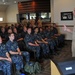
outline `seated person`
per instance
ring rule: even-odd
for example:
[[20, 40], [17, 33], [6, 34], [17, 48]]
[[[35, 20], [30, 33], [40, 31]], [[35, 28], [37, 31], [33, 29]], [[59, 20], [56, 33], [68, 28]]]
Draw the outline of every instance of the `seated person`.
[[54, 36], [58, 37], [58, 40], [60, 44], [64, 45], [65, 35], [63, 34], [59, 34], [58, 31], [57, 26], [54, 22], [53, 24], [53, 28], [52, 33], [53, 31]]
[[24, 40], [24, 38], [27, 33], [27, 28], [24, 24], [23, 29], [23, 31], [21, 32], [21, 36]]
[[35, 50], [36, 52], [36, 56], [37, 60], [39, 60], [40, 54], [40, 49], [39, 44], [38, 44], [34, 41], [33, 36], [31, 33], [31, 31], [32, 31], [30, 27], [27, 29], [27, 33], [24, 39], [25, 42], [27, 47], [31, 50]]
[[39, 31], [37, 26], [36, 28], [35, 26], [34, 31], [34, 36], [33, 36], [35, 40], [39, 45], [42, 49], [43, 50], [43, 54], [44, 56], [48, 56], [48, 58], [50, 54], [48, 53], [50, 52], [48, 44], [39, 34], [38, 31]]
[[56, 54], [55, 51], [56, 44], [54, 39], [52, 37], [51, 39], [50, 32], [50, 31], [48, 27], [45, 28], [47, 29], [43, 31], [42, 27], [41, 29], [40, 27], [39, 36], [40, 34], [43, 39], [44, 40], [45, 40], [47, 44], [48, 42], [49, 48], [50, 46], [50, 50], [51, 52], [49, 53]]
[[2, 27], [1, 30], [1, 36], [4, 43], [6, 40], [6, 32], [4, 27]]
[[0, 35], [0, 71], [1, 69], [4, 73], [4, 75], [11, 75], [11, 65], [12, 61], [7, 50], [6, 51], [6, 46], [2, 43], [2, 39]]
[[8, 28], [5, 40], [6, 40], [6, 43], [9, 39], [9, 34], [12, 33], [12, 29], [10, 28]]
[[19, 48], [17, 44], [18, 43], [14, 41], [14, 37], [15, 38], [13, 33], [10, 33], [9, 35], [9, 39], [6, 44], [6, 47], [11, 56], [12, 62], [16, 64], [16, 70], [19, 72], [23, 67], [23, 59], [21, 55], [23, 53], [21, 53]]
[[15, 28], [14, 26], [13, 31], [15, 38], [14, 40], [17, 41], [22, 41], [24, 39], [22, 38], [21, 37], [21, 33], [18, 33], [17, 28]]

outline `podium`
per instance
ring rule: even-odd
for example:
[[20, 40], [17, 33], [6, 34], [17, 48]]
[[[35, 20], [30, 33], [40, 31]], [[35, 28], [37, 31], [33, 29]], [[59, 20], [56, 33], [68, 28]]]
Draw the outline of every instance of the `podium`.
[[51, 75], [61, 75], [60, 72], [54, 62], [52, 60], [50, 61], [51, 67]]
[[75, 75], [75, 58], [72, 58], [72, 59], [61, 62], [55, 62], [51, 60], [50, 59], [51, 69], [51, 75]]

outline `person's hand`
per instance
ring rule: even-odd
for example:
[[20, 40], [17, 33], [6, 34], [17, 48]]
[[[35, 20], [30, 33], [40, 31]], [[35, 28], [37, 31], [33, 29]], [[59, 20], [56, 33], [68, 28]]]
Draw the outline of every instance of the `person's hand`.
[[37, 46], [39, 46], [39, 44], [34, 45]]
[[11, 58], [7, 58], [7, 61], [12, 62], [12, 59]]
[[23, 53], [19, 52], [19, 56], [20, 55]]
[[45, 41], [45, 44], [47, 44], [49, 43]]
[[47, 38], [43, 39], [46, 40], [47, 40]]

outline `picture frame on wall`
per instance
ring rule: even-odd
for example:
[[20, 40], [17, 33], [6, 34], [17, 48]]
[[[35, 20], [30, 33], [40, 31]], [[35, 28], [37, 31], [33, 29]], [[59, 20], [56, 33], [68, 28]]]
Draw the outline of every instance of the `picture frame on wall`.
[[70, 20], [73, 20], [73, 11], [69, 11], [71, 12], [61, 12], [61, 20], [63, 21], [68, 20], [66, 21]]

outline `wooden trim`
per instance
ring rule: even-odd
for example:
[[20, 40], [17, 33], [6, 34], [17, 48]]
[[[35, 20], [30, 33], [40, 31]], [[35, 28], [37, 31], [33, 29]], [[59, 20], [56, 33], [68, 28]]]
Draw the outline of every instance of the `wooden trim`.
[[[1, 25], [5, 25], [8, 24], [6, 25], [11, 24], [16, 24], [18, 22], [10, 22], [6, 23], [0, 23], [0, 27]], [[43, 26], [47, 26], [51, 25], [51, 23], [44, 23]], [[68, 27], [74, 27], [74, 25], [65, 25]], [[63, 25], [59, 25], [56, 27], [63, 27]]]
[[[66, 27], [74, 27], [74, 25], [66, 25]], [[58, 25], [58, 27], [63, 27], [63, 25]]]

